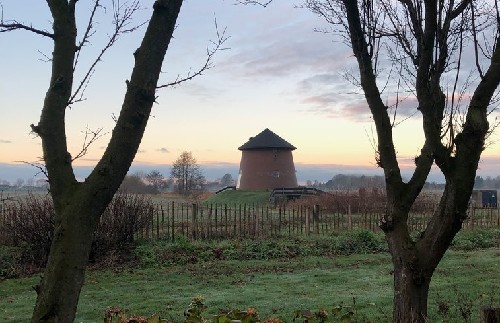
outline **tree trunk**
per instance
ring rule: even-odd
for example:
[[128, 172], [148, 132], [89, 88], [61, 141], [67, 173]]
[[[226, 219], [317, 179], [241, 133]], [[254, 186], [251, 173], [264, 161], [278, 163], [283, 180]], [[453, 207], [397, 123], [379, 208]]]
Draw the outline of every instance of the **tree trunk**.
[[[53, 71], [51, 85], [47, 93], [39, 124], [31, 127], [42, 139], [46, 167], [56, 214], [54, 235], [46, 268], [41, 283], [35, 288], [38, 295], [31, 322], [70, 323], [74, 321], [80, 292], [84, 282], [86, 267], [91, 248], [93, 233], [97, 226], [100, 216], [112, 199], [128, 171], [140, 144], [155, 98], [158, 80], [165, 55], [169, 45], [183, 0], [156, 0], [153, 6], [153, 12], [140, 47], [134, 53], [135, 63], [121, 110], [109, 144], [101, 159], [84, 183], [78, 183], [73, 173], [71, 157], [67, 150], [64, 117], [71, 91], [74, 56], [67, 54], [75, 51], [76, 26], [74, 17], [76, 0], [68, 2], [64, 1], [47, 1], [53, 15], [55, 34], [54, 38]], [[66, 37], [62, 37], [67, 30], [75, 31]]]
[[[410, 210], [400, 210], [385, 216], [385, 219], [394, 219], [395, 223], [387, 221], [381, 226], [385, 233], [393, 264], [394, 285], [393, 288], [394, 293], [393, 300], [393, 322], [414, 323], [427, 322], [427, 304], [429, 287], [433, 272], [440, 260], [436, 260], [436, 255], [420, 251], [418, 242], [413, 241], [409, 233], [406, 219]], [[389, 210], [396, 209], [389, 206]], [[395, 205], [395, 200], [391, 202]]]
[[427, 304], [430, 280], [430, 274], [428, 277], [422, 274], [420, 270], [409, 265], [398, 262], [394, 267], [394, 287], [393, 310], [393, 322], [404, 323], [413, 323], [428, 322], [427, 317]]
[[[345, 26], [354, 55], [358, 63], [359, 81], [375, 123], [377, 136], [377, 165], [383, 168], [386, 182], [387, 208], [381, 226], [386, 236], [394, 267], [394, 322], [426, 322], [429, 284], [434, 271], [465, 219], [467, 206], [473, 187], [479, 160], [489, 131], [487, 116], [489, 106], [500, 82], [500, 46], [492, 47], [491, 63], [486, 73], [481, 76], [470, 101], [465, 120], [459, 123], [460, 132], [455, 133], [455, 123], [451, 120], [459, 114], [451, 108], [446, 114], [448, 92], [441, 86], [442, 76], [446, 69], [450, 70], [449, 59], [459, 49], [462, 54], [462, 47], [453, 50], [447, 41], [454, 39], [450, 27], [466, 10], [472, 2], [464, 1], [455, 6], [452, 1], [448, 9], [436, 1], [420, 1], [418, 6], [412, 1], [396, 1], [401, 7], [387, 3], [378, 8], [371, 2], [343, 0], [339, 1], [308, 1], [307, 6], [336, 26]], [[401, 63], [399, 54], [411, 57], [412, 68], [407, 70], [414, 81], [418, 110], [422, 115], [422, 124], [425, 140], [420, 155], [415, 158], [415, 169], [409, 181], [403, 181], [393, 139], [394, 122], [388, 115], [389, 107], [385, 104], [378, 87], [376, 67], [380, 54], [373, 50], [385, 36], [396, 39], [401, 51], [394, 56], [393, 67]], [[407, 222], [410, 209], [423, 188], [434, 163], [439, 167], [446, 180], [446, 186], [439, 206], [424, 230], [417, 239], [413, 240], [410, 235]], [[378, 20], [381, 16], [389, 17], [400, 14], [400, 9], [406, 13], [406, 21], [395, 18]], [[413, 31], [410, 39], [400, 28], [407, 22]], [[500, 39], [496, 34], [491, 43], [499, 44]], [[451, 126], [447, 127], [443, 121], [449, 117]], [[460, 70], [460, 63], [454, 66]]]
[[74, 206], [66, 208], [61, 217], [62, 221], [57, 221], [47, 267], [40, 285], [35, 287], [38, 296], [31, 322], [74, 322], [76, 310], [81, 289], [84, 282], [85, 270], [90, 252], [95, 221], [96, 216], [89, 215], [88, 209]]

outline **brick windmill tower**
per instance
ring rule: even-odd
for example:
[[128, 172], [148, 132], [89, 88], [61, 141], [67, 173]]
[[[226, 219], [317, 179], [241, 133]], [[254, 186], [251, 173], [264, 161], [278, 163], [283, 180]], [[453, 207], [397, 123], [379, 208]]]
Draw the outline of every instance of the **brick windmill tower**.
[[259, 191], [285, 187], [288, 188], [298, 186], [292, 153], [296, 148], [267, 128], [254, 137], [252, 137], [244, 144], [238, 148], [242, 153], [237, 188], [243, 190]]

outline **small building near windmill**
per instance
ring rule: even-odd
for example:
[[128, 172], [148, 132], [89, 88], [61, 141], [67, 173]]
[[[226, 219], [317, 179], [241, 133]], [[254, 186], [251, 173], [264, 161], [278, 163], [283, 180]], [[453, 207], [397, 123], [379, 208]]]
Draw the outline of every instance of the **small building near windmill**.
[[271, 190], [277, 188], [290, 188], [298, 186], [292, 153], [296, 148], [285, 140], [267, 128], [254, 137], [252, 137], [244, 144], [238, 148], [242, 153], [238, 180], [237, 185], [237, 189], [254, 191], [260, 191]]

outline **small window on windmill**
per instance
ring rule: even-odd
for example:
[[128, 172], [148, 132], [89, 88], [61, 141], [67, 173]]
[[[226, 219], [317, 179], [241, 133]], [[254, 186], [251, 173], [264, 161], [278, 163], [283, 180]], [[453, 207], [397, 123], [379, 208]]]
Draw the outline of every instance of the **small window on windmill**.
[[273, 154], [275, 161], [277, 159], [278, 155], [278, 150], [279, 149], [275, 148], [273, 150]]
[[272, 177], [275, 178], [279, 178], [279, 171], [276, 170], [272, 172]]

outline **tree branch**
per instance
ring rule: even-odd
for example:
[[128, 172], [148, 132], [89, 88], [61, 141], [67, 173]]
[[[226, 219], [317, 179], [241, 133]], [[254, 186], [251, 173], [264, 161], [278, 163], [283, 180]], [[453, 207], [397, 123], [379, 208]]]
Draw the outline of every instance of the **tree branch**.
[[54, 39], [54, 34], [51, 33], [44, 30], [38, 29], [30, 25], [30, 26], [21, 23], [14, 20], [12, 21], [4, 21], [3, 14], [3, 6], [1, 10], [0, 25], [0, 32], [7, 32], [17, 30], [24, 30], [32, 32], [36, 34], [37, 34]]
[[76, 156], [71, 159], [72, 162], [86, 155], [88, 151], [88, 149], [92, 144], [106, 134], [102, 132], [103, 128], [99, 128], [95, 130], [94, 131], [87, 127], [85, 131], [84, 132], [85, 137], [82, 145], [82, 149], [80, 151]]
[[458, 15], [462, 14], [469, 4], [472, 4], [472, 0], [462, 0], [459, 5], [452, 10], [449, 15], [451, 21], [452, 20], [459, 16]]
[[402, 184], [402, 180], [400, 170], [397, 162], [392, 135], [392, 131], [391, 122], [387, 112], [387, 107], [382, 101], [379, 90], [376, 83], [376, 77], [374, 74], [371, 59], [364, 36], [361, 24], [359, 10], [357, 2], [346, 0], [342, 0], [346, 11], [353, 52], [358, 62], [360, 72], [361, 84], [369, 107], [375, 122], [378, 138], [378, 148], [380, 155], [380, 165], [384, 170], [386, 177], [386, 181], [392, 191]]
[[45, 164], [38, 162], [33, 162], [19, 161], [15, 161], [17, 162], [32, 166], [38, 169], [38, 173], [35, 174], [35, 176], [42, 174], [48, 179], [48, 172], [46, 167]]
[[226, 36], [226, 28], [221, 32], [219, 32], [217, 21], [216, 18], [214, 21], [216, 29], [217, 36], [217, 40], [210, 42], [215, 46], [212, 48], [207, 48], [206, 53], [206, 59], [203, 66], [193, 73], [188, 73], [187, 76], [183, 77], [178, 76], [175, 81], [171, 82], [161, 85], [157, 86], [157, 89], [169, 87], [176, 86], [184, 82], [189, 81], [202, 74], [213, 67], [213, 58], [215, 54], [219, 51], [228, 49], [222, 47], [229, 38], [229, 36]]
[[248, 4], [255, 5], [259, 5], [263, 7], [267, 7], [273, 0], [264, 1], [250, 0], [239, 0], [238, 3], [246, 5]]
[[400, 4], [401, 2], [407, 9], [408, 14], [409, 12], [410, 18], [417, 42], [421, 42], [423, 33], [421, 22], [421, 18], [419, 14], [418, 10], [414, 5], [411, 0], [399, 0]]
[[479, 62], [478, 44], [477, 39], [477, 32], [475, 20], [475, 13], [474, 4], [472, 1], [470, 5], [471, 7], [471, 16], [472, 30], [473, 42], [475, 58], [475, 64], [478, 71], [480, 77], [484, 79], [484, 75], [480, 65]]
[[75, 58], [74, 69], [75, 70], [78, 63], [82, 48], [88, 42], [90, 37], [94, 34], [93, 29], [93, 25], [94, 17], [98, 7], [99, 7], [99, 1], [101, 0], [95, 0], [94, 5], [91, 11], [91, 14], [89, 18], [85, 32], [82, 38], [82, 39], [77, 47], [77, 53]]
[[[113, 1], [114, 15], [114, 23], [115, 27], [113, 33], [109, 38], [106, 44], [92, 63], [75, 91], [71, 96], [68, 102], [68, 106], [81, 101], [84, 100], [83, 96], [90, 80], [94, 72], [97, 65], [102, 59], [104, 55], [117, 41], [120, 35], [132, 32], [146, 23], [143, 23], [127, 28], [134, 14], [139, 8], [139, 1], [135, 0], [131, 5], [124, 8], [122, 5], [115, 6], [115, 1]], [[78, 51], [75, 60], [74, 66], [76, 67], [82, 45], [87, 41], [90, 34], [90, 30], [92, 29], [92, 18], [96, 9], [99, 4], [99, 0], [96, 0], [89, 22], [87, 26], [87, 30], [82, 41], [78, 47]]]

